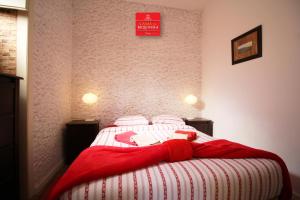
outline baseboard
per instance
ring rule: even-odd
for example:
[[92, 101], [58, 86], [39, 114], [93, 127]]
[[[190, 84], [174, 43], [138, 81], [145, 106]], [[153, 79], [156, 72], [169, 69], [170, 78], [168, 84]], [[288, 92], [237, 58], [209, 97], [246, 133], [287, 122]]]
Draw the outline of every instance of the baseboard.
[[61, 161], [54, 166], [51, 171], [44, 176], [38, 183], [34, 185], [34, 192], [35, 190], [34, 196], [38, 196], [45, 191], [46, 187], [57, 177], [57, 174], [63, 170], [65, 166], [63, 161]]

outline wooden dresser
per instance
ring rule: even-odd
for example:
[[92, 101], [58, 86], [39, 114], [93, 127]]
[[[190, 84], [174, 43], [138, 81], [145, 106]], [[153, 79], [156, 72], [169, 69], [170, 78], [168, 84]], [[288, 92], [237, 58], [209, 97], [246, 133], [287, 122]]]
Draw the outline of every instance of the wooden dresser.
[[18, 159], [18, 121], [19, 87], [19, 82], [22, 78], [10, 75], [0, 73], [0, 189], [1, 199], [19, 199], [19, 192]]

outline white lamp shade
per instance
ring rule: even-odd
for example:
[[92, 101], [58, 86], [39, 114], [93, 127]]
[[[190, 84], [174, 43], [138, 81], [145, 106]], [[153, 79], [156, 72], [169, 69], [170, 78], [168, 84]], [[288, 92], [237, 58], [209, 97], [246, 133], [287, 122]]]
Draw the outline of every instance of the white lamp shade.
[[87, 93], [83, 95], [82, 100], [84, 103], [88, 104], [92, 104], [96, 103], [98, 99], [97, 95], [96, 95], [92, 93]]
[[185, 100], [185, 103], [192, 105], [196, 104], [198, 100], [197, 97], [191, 94], [191, 95], [186, 96], [184, 102]]

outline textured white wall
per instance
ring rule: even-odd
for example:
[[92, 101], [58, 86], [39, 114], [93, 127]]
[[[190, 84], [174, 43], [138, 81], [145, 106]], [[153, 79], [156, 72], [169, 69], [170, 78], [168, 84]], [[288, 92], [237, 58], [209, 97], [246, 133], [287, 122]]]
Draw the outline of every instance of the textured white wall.
[[63, 162], [62, 155], [62, 131], [67, 121], [70, 120], [71, 110], [70, 112], [71, 104], [70, 100], [71, 92], [71, 78], [72, 56], [72, 0], [54, 0], [50, 1], [42, 0], [31, 0], [29, 14], [29, 60], [29, 89], [28, 93], [29, 97], [29, 108], [28, 129], [29, 139], [28, 143], [29, 157], [30, 180], [31, 190], [37, 190], [49, 180], [47, 180]]
[[[199, 97], [201, 88], [201, 51], [200, 47], [201, 27], [201, 17], [199, 13], [190, 12], [182, 10], [131, 3], [120, 0], [101, 1], [95, 0], [74, 0], [73, 25], [73, 59], [72, 82], [72, 118], [79, 118], [95, 116], [101, 119], [102, 123], [107, 124], [120, 115], [141, 113], [150, 116], [163, 113], [170, 113], [185, 116], [198, 115], [200, 111], [184, 104], [183, 99], [186, 95], [192, 93]], [[135, 37], [135, 12], [153, 11], [161, 13], [161, 37]], [[100, 98], [98, 104], [90, 108], [82, 103], [81, 98], [83, 94], [90, 91], [98, 94]]]
[[[214, 120], [214, 133], [217, 137], [230, 139], [238, 142], [272, 151], [280, 155], [286, 161], [292, 177], [295, 191], [300, 193], [300, 150], [299, 141], [300, 125], [299, 121], [300, 117], [300, 81], [299, 77], [300, 71], [300, 28], [299, 24], [300, 18], [300, 0], [266, 0], [262, 1], [258, 0], [249, 1], [229, 0], [225, 1], [215, 0], [209, 1], [202, 16], [203, 21], [202, 54], [203, 77], [202, 92], [203, 101], [206, 105], [203, 115], [208, 118]], [[231, 66], [231, 39], [236, 37], [262, 23], [263, 33], [263, 57]]]

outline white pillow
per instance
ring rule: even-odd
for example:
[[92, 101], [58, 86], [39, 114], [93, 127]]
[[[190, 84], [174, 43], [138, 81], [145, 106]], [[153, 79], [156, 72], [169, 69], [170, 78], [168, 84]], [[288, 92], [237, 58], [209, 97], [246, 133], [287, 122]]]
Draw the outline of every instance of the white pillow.
[[180, 118], [176, 116], [172, 115], [161, 115], [153, 117], [152, 118], [152, 124], [172, 124], [181, 125], [185, 125], [185, 122]]
[[130, 116], [123, 116], [118, 118], [114, 123], [114, 125], [119, 126], [123, 126], [140, 125], [148, 125], [149, 123], [149, 122], [144, 116], [140, 115], [132, 115]]

